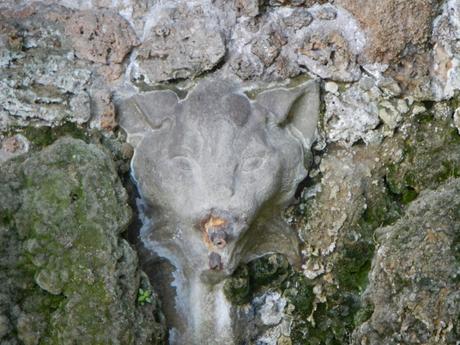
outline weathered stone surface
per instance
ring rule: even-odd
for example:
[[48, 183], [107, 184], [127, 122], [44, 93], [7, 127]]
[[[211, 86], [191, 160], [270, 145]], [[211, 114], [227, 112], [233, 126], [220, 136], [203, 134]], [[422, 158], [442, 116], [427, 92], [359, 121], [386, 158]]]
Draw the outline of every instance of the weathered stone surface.
[[103, 64], [112, 64], [121, 63], [130, 51], [137, 43], [137, 39], [128, 22], [113, 11], [99, 11], [97, 12], [88, 10], [86, 11], [79, 11], [72, 14], [66, 23], [65, 31], [71, 40], [77, 56], [80, 58]]
[[[235, 82], [219, 79], [205, 79], [192, 89], [183, 101], [172, 91], [154, 91], [127, 99], [121, 109], [120, 125], [128, 131], [128, 141], [134, 144], [136, 152], [133, 162], [134, 175], [148, 206], [152, 206], [148, 212], [163, 226], [153, 229], [146, 222], [141, 235], [146, 246], [168, 260], [182, 273], [175, 281], [176, 293], [175, 315], [170, 315], [172, 320], [183, 327], [175, 341], [179, 344], [188, 339], [197, 344], [213, 336], [216, 342], [231, 344], [237, 341], [231, 330], [232, 315], [228, 305], [223, 300], [221, 281], [232, 273], [240, 263], [271, 252], [282, 252], [294, 263], [298, 260], [297, 237], [280, 217], [280, 213], [293, 197], [297, 184], [305, 178], [308, 152], [314, 139], [319, 109], [319, 87], [313, 80], [291, 88], [269, 89], [258, 93], [252, 103]], [[225, 325], [216, 322], [220, 318], [225, 318]]]
[[460, 33], [460, 5], [458, 1], [451, 0], [444, 2], [441, 15], [435, 19], [434, 24], [432, 42], [434, 46], [432, 51], [433, 59], [431, 71], [431, 75], [433, 79], [433, 93], [435, 99], [447, 99], [454, 96], [455, 91], [460, 89], [460, 67], [458, 40]]
[[[64, 6], [77, 10], [90, 11], [110, 10], [112, 12], [116, 12], [121, 16], [131, 23], [137, 34], [141, 36], [145, 25], [146, 19], [150, 10], [155, 3], [155, 1], [145, 0], [59, 0], [59, 3]], [[52, 3], [57, 1], [53, 0], [44, 0]]]
[[345, 81], [350, 81], [359, 79], [360, 72], [355, 60], [357, 58], [351, 53], [347, 40], [338, 32], [324, 33], [320, 31], [305, 36], [303, 44], [298, 50], [300, 55], [299, 59], [299, 63], [306, 66], [316, 74], [323, 78]]
[[134, 81], [150, 84], [158, 82], [176, 79], [192, 78], [212, 69], [219, 63], [225, 54], [226, 50], [224, 37], [216, 22], [216, 18], [210, 15], [206, 15], [203, 8], [199, 5], [190, 5], [185, 4], [172, 8], [159, 8], [150, 25], [150, 31], [139, 49], [137, 59], [138, 68], [132, 74]]
[[0, 298], [1, 344], [162, 344], [163, 333], [162, 322], [154, 295], [151, 303], [141, 306], [136, 304], [139, 287], [152, 291], [148, 281], [137, 267], [137, 257], [126, 241], [120, 238], [120, 233], [125, 230], [130, 220], [131, 212], [127, 204], [127, 195], [120, 182], [109, 156], [99, 147], [79, 140], [64, 138], [31, 157], [0, 164], [0, 279], [2, 283]]
[[398, 136], [391, 141], [391, 145], [400, 147], [402, 154], [401, 159], [396, 161], [388, 167], [386, 177], [388, 186], [393, 193], [401, 195], [404, 201], [411, 201], [422, 191], [429, 188], [434, 189], [442, 182], [451, 177], [460, 177], [460, 137], [458, 131], [453, 125], [450, 118], [437, 119], [428, 113], [417, 115], [420, 119], [409, 125], [404, 126], [405, 137]]
[[[242, 87], [250, 89], [264, 82], [299, 83], [313, 75], [323, 86], [320, 129], [314, 161], [318, 168], [311, 171], [298, 205], [287, 210], [287, 218], [302, 237], [303, 267], [299, 273], [275, 254], [241, 265], [222, 287], [224, 294], [214, 294], [214, 303], [222, 308], [211, 312], [225, 325], [227, 312], [237, 313], [234, 342], [295, 345], [316, 344], [454, 344], [460, 333], [452, 317], [459, 303], [447, 272], [454, 276], [452, 256], [447, 247], [453, 240], [448, 217], [439, 220], [437, 215], [451, 209], [440, 199], [452, 197], [442, 185], [450, 179], [460, 177], [459, 43], [459, 0], [375, 1], [353, 0], [318, 1], [312, 0], [164, 1], [136, 0], [3, 0], [0, 5], [0, 121], [1, 200], [9, 201], [7, 213], [0, 209], [0, 278], [7, 291], [0, 289], [0, 344], [62, 343], [60, 336], [75, 339], [83, 317], [87, 312], [69, 291], [74, 276], [82, 277], [84, 298], [96, 312], [107, 305], [105, 297], [124, 302], [122, 290], [133, 296], [140, 283], [135, 268], [125, 269], [132, 281], [124, 280], [122, 286], [109, 278], [90, 291], [88, 280], [120, 272], [119, 265], [82, 261], [96, 273], [84, 275], [77, 264], [61, 269], [53, 255], [73, 240], [75, 234], [48, 224], [55, 221], [51, 213], [66, 214], [64, 221], [93, 243], [93, 235], [69, 221], [81, 199], [73, 201], [66, 212], [49, 200], [45, 183], [30, 171], [25, 175], [23, 170], [26, 151], [42, 163], [42, 155], [36, 152], [67, 132], [84, 139], [97, 138], [112, 151], [117, 170], [125, 175], [129, 169], [128, 157], [139, 156], [139, 150], [120, 142], [124, 131], [118, 131], [114, 103], [162, 81], [180, 94], [194, 83], [189, 80], [206, 73], [231, 79], [239, 77]], [[98, 336], [107, 338], [114, 326], [120, 329], [112, 334], [118, 343], [127, 343], [120, 332], [137, 327], [124, 316], [136, 317], [142, 308], [129, 303], [124, 314], [115, 302], [108, 309], [111, 318]], [[49, 211], [46, 225], [38, 228], [56, 237], [17, 239], [17, 227], [20, 207], [23, 224], [39, 210]], [[120, 257], [136, 266], [133, 255], [109, 235], [103, 249], [86, 249], [82, 258]], [[86, 185], [83, 195], [111, 195], [113, 187]], [[233, 241], [214, 230], [208, 235], [219, 250]], [[59, 167], [66, 178], [62, 192], [73, 186], [75, 168]], [[203, 259], [217, 269], [225, 266], [225, 256], [215, 253]], [[148, 269], [164, 279], [159, 286], [170, 284], [168, 272], [153, 264]], [[97, 170], [111, 176], [100, 164], [81, 163], [88, 171]], [[173, 175], [178, 170], [190, 171], [183, 160], [164, 174]], [[220, 127], [216, 127], [212, 149], [225, 139]], [[184, 315], [202, 315], [204, 308], [179, 311]], [[76, 246], [61, 251], [64, 265]], [[140, 333], [147, 334], [150, 326], [141, 316]], [[47, 168], [55, 178], [56, 166], [32, 167], [40, 172]], [[182, 193], [183, 209], [191, 209], [187, 193]], [[154, 215], [154, 226], [162, 227], [161, 217]], [[418, 210], [429, 201], [426, 217]], [[205, 224], [210, 230], [218, 220], [210, 219]], [[439, 233], [432, 220], [448, 230]], [[381, 235], [374, 235], [375, 229], [387, 225]], [[13, 262], [18, 271], [2, 269]], [[367, 277], [374, 256], [370, 286]], [[173, 301], [174, 295], [165, 294], [165, 302]], [[98, 342], [85, 337], [75, 342]], [[84, 207], [85, 214], [93, 215], [90, 206]], [[172, 338], [183, 331], [171, 329]], [[230, 327], [211, 334], [223, 335]], [[173, 283], [181, 282], [176, 270]], [[218, 161], [231, 161], [220, 154]], [[196, 192], [205, 200], [210, 195]], [[45, 199], [49, 208], [40, 208]], [[206, 340], [215, 345], [215, 336]], [[92, 134], [85, 133], [87, 123]], [[156, 140], [149, 148], [158, 148]], [[100, 211], [110, 216], [112, 211]]]
[[229, 61], [229, 70], [243, 79], [284, 80], [298, 75], [306, 71], [324, 78], [342, 81], [353, 81], [359, 79], [361, 72], [357, 63], [357, 57], [361, 52], [364, 46], [364, 36], [356, 22], [347, 12], [342, 9], [327, 4], [314, 6], [308, 10], [302, 7], [286, 9], [278, 7], [255, 18], [238, 22], [232, 34], [232, 39], [229, 43], [230, 56]]
[[372, 80], [368, 78], [370, 82], [369, 86], [365, 83], [348, 87], [340, 93], [336, 95], [328, 92], [325, 96], [325, 101], [326, 109], [324, 119], [324, 124], [328, 141], [333, 142], [339, 142], [348, 147], [360, 139], [368, 143], [373, 142], [375, 135], [372, 131], [380, 124], [378, 100], [381, 95], [381, 91], [375, 86]]
[[28, 140], [22, 135], [19, 134], [11, 136], [5, 137], [0, 137], [0, 162], [10, 159], [23, 154], [29, 150], [30, 144]]
[[[368, 145], [368, 147], [358, 146], [351, 149], [344, 149], [337, 146], [330, 147], [328, 154], [323, 156], [319, 166], [319, 173], [314, 179], [321, 182], [304, 191], [300, 204], [288, 213], [305, 242], [303, 271], [313, 295], [311, 311], [307, 319], [297, 314], [294, 318], [290, 337], [293, 344], [303, 344], [305, 337], [317, 343], [328, 343], [349, 344], [349, 334], [353, 331], [355, 323], [367, 315], [367, 309], [359, 299], [367, 283], [367, 274], [374, 251], [373, 232], [379, 225], [391, 223], [399, 217], [400, 207], [390, 196], [385, 185], [384, 174], [381, 167], [384, 162], [377, 158], [385, 156], [377, 151], [379, 146]], [[389, 156], [394, 156], [394, 152], [389, 152]], [[294, 303], [297, 309], [299, 304]]]
[[[388, 0], [378, 1], [356, 0], [336, 0], [335, 2], [351, 12], [365, 30], [369, 37], [366, 46], [366, 56], [369, 62], [375, 62], [387, 64], [403, 56], [408, 53], [407, 49], [409, 45], [418, 48], [424, 48], [424, 45], [428, 43], [430, 38], [432, 20], [436, 12], [436, 6], [439, 1], [429, 0], [408, 1], [402, 0]], [[405, 54], [402, 53], [406, 50]]]
[[1, 13], [0, 46], [0, 130], [16, 126], [25, 126], [31, 124], [56, 124], [66, 120], [82, 124], [90, 119], [90, 101], [87, 88], [91, 78], [91, 71], [85, 66], [81, 66], [73, 57], [69, 43], [64, 37], [62, 23], [68, 17], [69, 12], [61, 7], [54, 6], [50, 7], [30, 7], [25, 14], [19, 11], [9, 13], [5, 12]]
[[99, 88], [95, 87], [92, 93], [93, 98], [92, 101], [93, 112], [95, 115], [91, 122], [91, 127], [101, 129], [107, 131], [113, 131], [117, 126], [115, 107], [112, 101], [112, 96], [110, 91], [103, 88]]
[[[421, 191], [430, 188], [436, 189], [450, 179], [459, 177], [460, 158], [457, 153], [460, 137], [452, 126], [450, 118], [435, 118], [426, 111], [401, 124], [401, 130], [392, 137], [384, 138], [383, 143], [365, 146], [359, 145], [346, 149], [330, 145], [327, 154], [322, 156], [317, 175], [313, 171], [314, 181], [320, 181], [304, 191], [301, 203], [287, 215], [298, 228], [305, 243], [305, 262], [303, 269], [315, 296], [313, 303], [312, 323], [299, 321], [298, 317], [294, 317], [291, 335], [294, 344], [303, 344], [305, 337], [319, 343], [336, 342], [342, 344], [366, 344], [365, 336], [374, 332], [366, 328], [366, 333], [355, 342], [350, 342], [349, 335], [371, 316], [374, 308], [369, 298], [380, 301], [383, 312], [385, 299], [393, 299], [393, 290], [380, 286], [381, 290], [371, 292], [364, 298], [363, 293], [368, 285], [367, 276], [374, 253], [376, 228], [395, 223], [406, 211], [406, 205], [413, 201]], [[379, 270], [375, 277], [376, 281], [398, 282], [398, 273], [388, 275]], [[406, 258], [406, 247], [392, 247], [387, 257]], [[422, 258], [424, 251], [420, 246], [417, 250], [420, 264], [430, 268], [432, 274], [436, 276], [437, 264], [427, 264]], [[409, 327], [411, 333], [424, 332], [424, 323], [415, 323]], [[425, 291], [427, 300], [435, 300], [439, 297], [438, 291]], [[408, 318], [418, 318], [417, 310], [405, 312]], [[445, 211], [440, 204], [433, 203], [432, 213], [438, 208], [441, 214]], [[408, 287], [402, 293], [409, 295], [412, 290], [417, 291], [415, 286]], [[374, 343], [394, 344], [377, 337]], [[458, 228], [458, 220], [451, 218], [450, 223]], [[444, 268], [442, 258], [438, 257], [437, 262]], [[433, 324], [437, 322], [434, 317], [427, 321]], [[422, 245], [420, 240], [414, 238], [413, 242]], [[408, 257], [414, 256], [409, 249]], [[441, 272], [441, 280], [446, 276]], [[401, 329], [402, 334], [407, 331]], [[421, 221], [417, 224], [426, 224]], [[405, 240], [400, 243], [410, 242]]]
[[253, 17], [257, 16], [260, 12], [260, 8], [262, 1], [260, 0], [237, 0], [235, 5], [238, 15]]
[[440, 344], [454, 344], [460, 337], [460, 326], [458, 316], [460, 312], [459, 256], [460, 214], [460, 179], [454, 179], [436, 190], [423, 192], [418, 199], [409, 206], [405, 216], [393, 225], [377, 230], [378, 249], [372, 265], [369, 284], [364, 294], [365, 301], [373, 307], [372, 316], [353, 333], [353, 344], [367, 344], [371, 345], [405, 343]]

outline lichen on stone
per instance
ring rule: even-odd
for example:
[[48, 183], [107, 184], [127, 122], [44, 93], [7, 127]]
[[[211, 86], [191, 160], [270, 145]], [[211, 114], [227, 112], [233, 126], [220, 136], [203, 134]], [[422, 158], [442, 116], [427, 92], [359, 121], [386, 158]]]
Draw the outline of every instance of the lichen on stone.
[[25, 344], [162, 344], [164, 334], [163, 323], [157, 302], [139, 307], [136, 302], [138, 287], [151, 288], [147, 278], [138, 268], [137, 258], [132, 248], [120, 236], [130, 222], [131, 211], [127, 203], [127, 195], [119, 180], [114, 165], [107, 154], [94, 144], [87, 144], [81, 140], [62, 138], [33, 156], [9, 161], [0, 167], [1, 188], [0, 207], [2, 218], [1, 228], [0, 269], [1, 281], [6, 283], [0, 298], [0, 313], [5, 321], [3, 340], [15, 343], [19, 341]]

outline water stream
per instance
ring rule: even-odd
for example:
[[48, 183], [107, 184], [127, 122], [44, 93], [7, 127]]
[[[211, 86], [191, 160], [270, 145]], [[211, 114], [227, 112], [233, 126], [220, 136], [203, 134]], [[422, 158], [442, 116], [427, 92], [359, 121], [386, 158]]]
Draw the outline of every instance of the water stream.
[[[152, 239], [152, 235], [155, 231], [155, 220], [149, 214], [148, 206], [141, 197], [137, 197], [136, 203], [142, 225], [139, 232], [139, 241], [143, 248], [141, 261], [154, 267], [149, 267], [149, 271], [162, 270], [164, 272], [155, 272], [152, 280], [155, 290], [159, 293], [169, 329], [169, 345], [198, 344], [216, 345], [221, 344], [235, 344], [235, 336], [233, 332], [233, 323], [232, 319], [233, 307], [226, 299], [223, 293], [223, 282], [211, 284], [202, 280], [200, 271], [194, 270], [183, 258], [178, 247], [176, 251], [166, 247], [159, 242]], [[169, 274], [169, 280], [164, 276]]]

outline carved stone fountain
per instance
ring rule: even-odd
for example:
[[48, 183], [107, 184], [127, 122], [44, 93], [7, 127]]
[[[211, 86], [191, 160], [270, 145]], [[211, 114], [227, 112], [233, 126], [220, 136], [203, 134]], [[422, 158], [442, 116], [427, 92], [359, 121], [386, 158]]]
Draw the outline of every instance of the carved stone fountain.
[[175, 289], [175, 300], [163, 300], [163, 304], [172, 305], [174, 311], [166, 315], [172, 328], [169, 341], [173, 344], [234, 344], [236, 337], [233, 330], [232, 307], [225, 299], [222, 290], [223, 279], [231, 274], [239, 264], [269, 253], [277, 252], [286, 255], [293, 264], [298, 260], [297, 236], [281, 218], [280, 213], [292, 200], [297, 186], [307, 175], [304, 160], [314, 138], [319, 110], [319, 90], [316, 82], [310, 81], [296, 87], [271, 89], [260, 93], [252, 101], [235, 82], [214, 79], [200, 81], [183, 100], [170, 90], [153, 91], [136, 95], [124, 101], [120, 108], [120, 124], [128, 132], [128, 140], [136, 148], [132, 164], [133, 174], [145, 203], [146, 217], [141, 233], [143, 244], [158, 256], [165, 258], [174, 266], [174, 282], [170, 288]]

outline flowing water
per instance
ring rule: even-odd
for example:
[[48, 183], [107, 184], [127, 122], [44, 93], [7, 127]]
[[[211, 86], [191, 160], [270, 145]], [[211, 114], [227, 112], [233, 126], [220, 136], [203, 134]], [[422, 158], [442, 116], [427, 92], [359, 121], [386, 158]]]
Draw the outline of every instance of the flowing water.
[[169, 345], [198, 344], [206, 344], [210, 345], [225, 344], [231, 345], [235, 343], [235, 336], [233, 332], [232, 307], [223, 294], [223, 282], [212, 284], [203, 282], [199, 272], [189, 267], [189, 263], [184, 261], [181, 254], [170, 249], [151, 239], [150, 233], [155, 230], [155, 220], [149, 215], [147, 206], [140, 196], [136, 200], [139, 217], [142, 223], [139, 233], [139, 239], [143, 249], [140, 253], [141, 259], [145, 266], [149, 266], [147, 270], [150, 276], [155, 289], [159, 293], [169, 329]]

